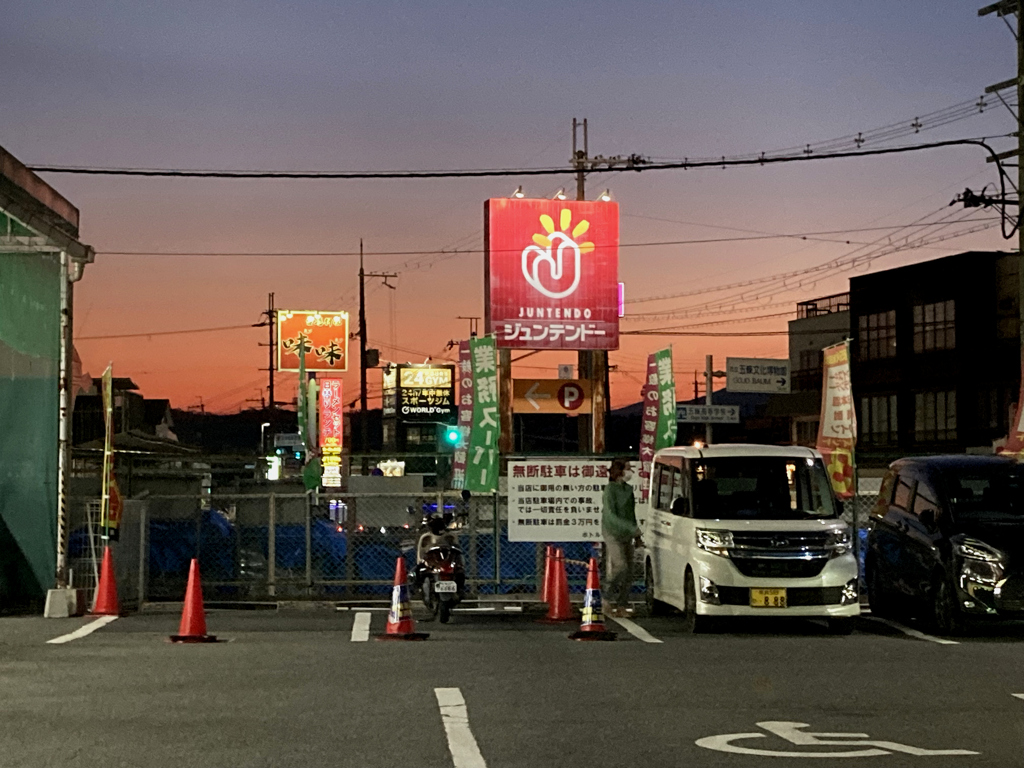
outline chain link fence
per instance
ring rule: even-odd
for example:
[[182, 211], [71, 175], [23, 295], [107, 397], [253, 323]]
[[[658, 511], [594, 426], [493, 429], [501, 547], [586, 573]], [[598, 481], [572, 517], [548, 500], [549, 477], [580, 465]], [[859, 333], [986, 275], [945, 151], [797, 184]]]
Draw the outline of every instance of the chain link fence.
[[[115, 555], [135, 577], [134, 592], [144, 601], [182, 600], [192, 557], [199, 560], [205, 599], [213, 601], [250, 601], [304, 599], [386, 599], [392, 586], [397, 558], [404, 557], [408, 571], [413, 568], [423, 515], [441, 506], [458, 520], [456, 534], [465, 559], [469, 592], [474, 595], [521, 595], [523, 599], [535, 599], [542, 584], [545, 544], [508, 541], [506, 496], [475, 496], [466, 503], [458, 493], [388, 494], [335, 494], [320, 503], [312, 493], [152, 495], [137, 501], [138, 537], [123, 537], [115, 546]], [[83, 573], [79, 586], [92, 586], [103, 545], [95, 535], [88, 540], [89, 524], [74, 528], [73, 567]], [[563, 543], [571, 592], [584, 591], [588, 559], [599, 554], [599, 547], [589, 542]]]

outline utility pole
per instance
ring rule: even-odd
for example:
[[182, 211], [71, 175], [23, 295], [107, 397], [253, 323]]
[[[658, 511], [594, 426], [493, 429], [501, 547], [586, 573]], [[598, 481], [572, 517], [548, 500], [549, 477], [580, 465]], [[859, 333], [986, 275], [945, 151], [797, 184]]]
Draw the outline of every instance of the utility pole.
[[[1020, 226], [1020, 192], [1024, 185], [1024, 125], [1021, 118], [1024, 107], [1024, 29], [1024, 0], [1001, 0], [978, 10], [978, 16], [986, 16], [995, 12], [1000, 18], [1016, 14], [1017, 20], [1015, 33], [1017, 52], [1017, 66], [1016, 77], [984, 89], [986, 93], [994, 93], [1006, 105], [998, 91], [1016, 87], [1017, 104], [1015, 133], [1018, 140], [1017, 151], [1004, 154], [1017, 157], [1017, 201], [1006, 201], [1018, 206], [1017, 222], [1018, 246], [1019, 257], [1018, 268], [1019, 330], [1021, 345], [1021, 366], [1024, 371], [1024, 230]], [[1005, 204], [1002, 210], [1005, 214]]]
[[478, 330], [480, 318], [479, 316], [457, 316], [456, 319], [466, 320], [469, 321], [469, 338], [475, 338], [478, 336]]
[[366, 273], [364, 268], [363, 239], [360, 237], [359, 295], [359, 326], [360, 348], [360, 430], [362, 450], [366, 452], [368, 443], [368, 408], [367, 375], [368, 367], [375, 367], [379, 361], [375, 361], [373, 366], [368, 366], [367, 333], [365, 298], [365, 281], [366, 277], [383, 279], [386, 286], [391, 287], [386, 281], [390, 278], [397, 278], [397, 273]]
[[[711, 406], [713, 401], [713, 379], [714, 375], [713, 360], [713, 355], [708, 354], [706, 357], [705, 380], [705, 402], [707, 406]], [[713, 440], [713, 428], [711, 422], [705, 424], [705, 444], [710, 445]]]
[[[606, 350], [580, 350], [578, 354], [578, 375], [581, 380], [590, 380], [592, 392], [592, 414], [578, 416], [579, 448], [581, 453], [603, 453], [605, 449], [605, 427], [607, 411], [609, 378], [608, 373], [608, 354]], [[576, 199], [580, 201], [586, 200], [585, 191], [586, 170], [590, 166], [588, 124], [587, 118], [580, 121], [574, 118], [573, 125], [572, 162], [577, 171], [576, 178], [577, 182]], [[582, 129], [582, 150], [579, 141], [580, 129]]]
[[268, 390], [269, 404], [268, 419], [272, 425], [275, 421], [275, 411], [276, 407], [275, 390], [276, 350], [277, 322], [274, 298], [275, 294], [272, 292], [268, 294], [268, 308], [262, 313], [263, 321], [254, 325], [253, 327], [268, 327], [268, 369]]

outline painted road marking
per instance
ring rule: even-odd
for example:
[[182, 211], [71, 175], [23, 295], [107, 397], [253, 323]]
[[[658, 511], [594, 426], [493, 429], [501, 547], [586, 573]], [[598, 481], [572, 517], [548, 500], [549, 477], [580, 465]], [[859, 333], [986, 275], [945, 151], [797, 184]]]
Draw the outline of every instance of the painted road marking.
[[1019, 699], [1020, 699], [1024, 700], [1024, 693], [1015, 693], [1010, 695], [1014, 696]]
[[944, 645], [957, 645], [959, 642], [929, 635], [919, 631], [889, 620], [878, 617], [865, 617], [896, 629], [909, 636], [919, 639]]
[[654, 637], [648, 632], [633, 621], [627, 618], [621, 617], [609, 617], [625, 629], [632, 635], [642, 641], [647, 643], [660, 644], [664, 642]]
[[523, 606], [504, 606], [503, 610], [509, 612], [517, 612], [522, 613], [523, 609]]
[[391, 607], [359, 607], [337, 606], [335, 611], [344, 612], [348, 611], [359, 612], [375, 611], [384, 612], [389, 612]]
[[486, 764], [481, 754], [475, 738], [470, 730], [466, 703], [459, 688], [435, 688], [435, 692], [455, 768], [486, 768]]
[[356, 612], [351, 633], [351, 642], [368, 642], [371, 619], [371, 614], [368, 612]]
[[783, 721], [764, 721], [756, 723], [758, 727], [796, 746], [816, 746], [865, 747], [864, 749], [826, 752], [784, 751], [738, 746], [735, 741], [767, 738], [766, 734], [760, 732], [725, 734], [697, 739], [696, 745], [707, 749], [736, 754], [779, 757], [825, 758], [847, 758], [884, 756], [895, 752], [916, 756], [953, 756], [978, 755], [975, 751], [957, 749], [943, 750], [926, 749], [884, 740], [870, 740], [866, 733], [849, 733], [805, 732], [801, 730], [810, 726], [806, 723]]
[[70, 633], [45, 641], [49, 644], [63, 644], [85, 637], [106, 625], [116, 620], [119, 616], [102, 616]]

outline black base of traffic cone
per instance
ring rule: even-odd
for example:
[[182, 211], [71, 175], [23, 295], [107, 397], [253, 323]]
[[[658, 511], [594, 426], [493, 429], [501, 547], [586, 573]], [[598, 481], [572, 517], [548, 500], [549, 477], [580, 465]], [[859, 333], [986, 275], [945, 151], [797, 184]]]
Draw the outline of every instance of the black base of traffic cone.
[[376, 640], [387, 641], [397, 640], [398, 641], [421, 641], [429, 638], [429, 633], [425, 633], [413, 632], [414, 633], [394, 634], [383, 634], [374, 636]]

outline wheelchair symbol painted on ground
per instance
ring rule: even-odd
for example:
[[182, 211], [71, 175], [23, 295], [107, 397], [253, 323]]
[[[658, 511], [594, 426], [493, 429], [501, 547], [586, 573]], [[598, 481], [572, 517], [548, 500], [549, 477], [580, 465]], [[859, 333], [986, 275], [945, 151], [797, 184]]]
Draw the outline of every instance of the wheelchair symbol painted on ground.
[[[763, 721], [755, 724], [769, 733], [757, 732], [725, 734], [701, 738], [695, 742], [698, 747], [735, 754], [795, 758], [847, 758], [883, 756], [898, 753], [916, 756], [963, 756], [980, 754], [974, 751], [958, 749], [927, 749], [888, 741], [871, 739], [866, 733], [844, 733], [806, 732], [800, 729], [811, 727], [805, 723], [785, 721]], [[742, 746], [736, 742], [768, 738], [771, 734], [799, 747], [842, 747], [842, 750], [786, 751]]]

